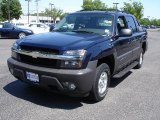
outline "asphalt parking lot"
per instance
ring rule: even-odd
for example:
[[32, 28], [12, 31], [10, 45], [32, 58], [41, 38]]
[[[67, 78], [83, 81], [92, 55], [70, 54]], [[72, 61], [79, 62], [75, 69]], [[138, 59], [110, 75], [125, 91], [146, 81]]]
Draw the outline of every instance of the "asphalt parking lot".
[[0, 39], [0, 120], [160, 120], [160, 42], [159, 35], [160, 37], [160, 32], [149, 32], [149, 39], [148, 37], [149, 45], [149, 49], [145, 56], [144, 61], [143, 68], [138, 70], [132, 70], [121, 79], [113, 79], [111, 83], [109, 91], [105, 99], [98, 103], [89, 103], [86, 99], [82, 98], [75, 98], [56, 94], [48, 92], [44, 90], [28, 86], [14, 78], [8, 71], [6, 60], [10, 57], [10, 48], [14, 40]]

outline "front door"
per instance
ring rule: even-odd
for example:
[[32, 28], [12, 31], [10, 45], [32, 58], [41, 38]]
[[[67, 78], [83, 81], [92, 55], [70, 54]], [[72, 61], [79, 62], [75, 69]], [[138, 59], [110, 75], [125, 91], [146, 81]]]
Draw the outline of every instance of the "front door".
[[[119, 37], [115, 40], [113, 41], [117, 55], [117, 69], [119, 70], [125, 67], [130, 63], [133, 56], [131, 46], [131, 42], [133, 38], [132, 36], [130, 37]], [[119, 16], [117, 20], [117, 32], [118, 34], [121, 30], [122, 29], [127, 28], [127, 25], [126, 20], [124, 16]]]

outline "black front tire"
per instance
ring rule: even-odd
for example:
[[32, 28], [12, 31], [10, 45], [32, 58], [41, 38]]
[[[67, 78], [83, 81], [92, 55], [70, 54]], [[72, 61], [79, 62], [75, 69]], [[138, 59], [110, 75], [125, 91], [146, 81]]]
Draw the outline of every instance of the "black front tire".
[[[103, 63], [97, 67], [96, 70], [96, 79], [93, 85], [89, 98], [91, 98], [91, 101], [96, 102], [98, 102], [104, 99], [108, 91], [109, 84], [110, 80], [110, 70], [108, 65], [104, 63]], [[103, 86], [102, 84], [103, 91], [101, 93], [100, 91], [101, 87], [100, 89], [101, 84], [100, 86], [101, 83], [100, 82], [101, 77], [103, 74], [105, 74], [103, 75], [107, 77], [103, 77], [107, 79], [106, 82], [108, 83]], [[102, 83], [103, 85], [103, 80]]]

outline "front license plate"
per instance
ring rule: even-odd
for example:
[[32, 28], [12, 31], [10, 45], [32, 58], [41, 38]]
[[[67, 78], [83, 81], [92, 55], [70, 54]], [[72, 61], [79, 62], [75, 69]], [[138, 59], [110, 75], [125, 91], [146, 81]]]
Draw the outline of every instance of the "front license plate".
[[30, 72], [26, 72], [27, 79], [33, 82], [39, 82], [39, 78], [38, 74], [37, 74]]

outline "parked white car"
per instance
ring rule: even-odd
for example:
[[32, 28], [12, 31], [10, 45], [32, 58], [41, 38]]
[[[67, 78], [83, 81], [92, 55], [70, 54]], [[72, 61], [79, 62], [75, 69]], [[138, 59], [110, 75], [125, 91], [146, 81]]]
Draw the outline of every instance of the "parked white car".
[[24, 28], [28, 27], [28, 24], [24, 23], [13, 23], [14, 25], [20, 28]]
[[48, 25], [41, 23], [31, 23], [28, 25], [28, 29], [31, 29], [35, 34], [42, 33], [49, 32], [50, 27]]

